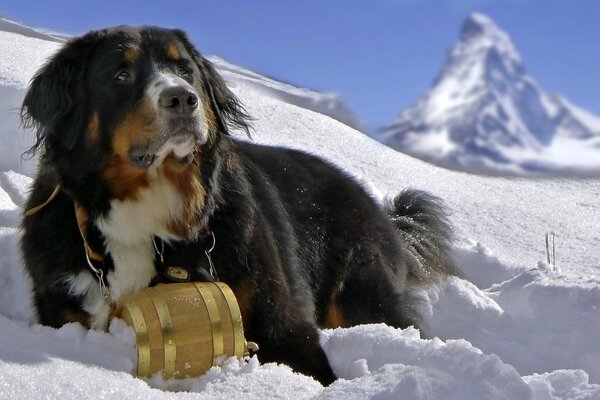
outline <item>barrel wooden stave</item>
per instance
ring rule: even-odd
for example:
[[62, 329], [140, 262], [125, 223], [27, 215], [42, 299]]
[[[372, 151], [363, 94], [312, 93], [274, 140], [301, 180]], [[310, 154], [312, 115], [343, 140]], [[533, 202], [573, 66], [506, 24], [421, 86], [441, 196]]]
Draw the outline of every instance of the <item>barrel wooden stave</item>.
[[[160, 285], [137, 292], [124, 298], [121, 318], [134, 327], [138, 345], [138, 376], [148, 376], [162, 370], [165, 378], [183, 378], [187, 376], [197, 376], [206, 372], [215, 362], [231, 356], [243, 357], [245, 350], [245, 343], [239, 308], [231, 290], [224, 283], [206, 283], [192, 282]], [[139, 323], [133, 320], [136, 315]], [[173, 329], [168, 329], [169, 322]]]

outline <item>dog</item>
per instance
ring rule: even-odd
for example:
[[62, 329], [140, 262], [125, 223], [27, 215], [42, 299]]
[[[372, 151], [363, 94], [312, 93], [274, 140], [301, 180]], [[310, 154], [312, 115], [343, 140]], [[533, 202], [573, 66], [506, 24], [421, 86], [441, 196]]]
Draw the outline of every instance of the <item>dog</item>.
[[[249, 131], [251, 118], [208, 60], [199, 53], [182, 30], [121, 26], [92, 32], [67, 42], [33, 77], [21, 107], [23, 125], [35, 129], [35, 141], [28, 153], [39, 156], [39, 168], [26, 204], [21, 243], [24, 264], [32, 279], [34, 303], [40, 323], [56, 328], [74, 321], [93, 329], [105, 329], [121, 297], [149, 286], [181, 280], [202, 281], [220, 280], [231, 287], [239, 301], [246, 337], [260, 345], [259, 361], [284, 363], [326, 385], [337, 379], [319, 342], [319, 329], [383, 322], [392, 326], [424, 328], [413, 290], [455, 273], [450, 254], [452, 230], [441, 200], [421, 191], [407, 189], [383, 205], [374, 200], [360, 184], [331, 163], [300, 151], [259, 145], [232, 137], [233, 131]], [[178, 277], [165, 273], [165, 265], [184, 265], [187, 270]]]

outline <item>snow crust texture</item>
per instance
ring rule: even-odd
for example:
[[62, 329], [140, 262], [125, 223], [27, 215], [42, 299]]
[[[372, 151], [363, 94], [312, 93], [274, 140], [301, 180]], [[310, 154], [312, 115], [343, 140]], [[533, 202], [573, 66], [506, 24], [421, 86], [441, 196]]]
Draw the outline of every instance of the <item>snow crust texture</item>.
[[[336, 120], [287, 102], [252, 85], [233, 84], [233, 88], [255, 118], [253, 137], [257, 142], [299, 148], [332, 160], [363, 183], [376, 199], [391, 196], [407, 186], [427, 190], [447, 201], [457, 238], [453, 256], [463, 275], [419, 291], [422, 312], [433, 339], [423, 340], [415, 329], [400, 330], [381, 324], [322, 331], [321, 342], [339, 379], [327, 388], [283, 365], [260, 364], [256, 357], [240, 362], [232, 358], [202, 376], [178, 381], [163, 381], [158, 375], [144, 381], [131, 375], [136, 364], [135, 335], [121, 320], [113, 321], [108, 332], [89, 331], [75, 323], [56, 329], [36, 325], [31, 299], [31, 281], [22, 269], [18, 247], [20, 218], [36, 161], [23, 162], [19, 157], [9, 158], [31, 142], [3, 103], [0, 109], [0, 298], [0, 399], [33, 399], [127, 398], [136, 399], [420, 399], [536, 399], [600, 399], [600, 266], [598, 228], [600, 224], [600, 181], [511, 179], [476, 176], [444, 170], [389, 149]], [[0, 55], [14, 48], [13, 59], [0, 58], [0, 80], [9, 76], [8, 71], [19, 71], [0, 83], [0, 99], [9, 98], [18, 106], [31, 73], [59, 46], [53, 41], [8, 31], [0, 32]], [[557, 233], [557, 264], [547, 265], [542, 236], [551, 229]], [[26, 55], [33, 48], [37, 48], [36, 66]], [[517, 69], [520, 61], [514, 52], [511, 67]], [[465, 35], [479, 35], [475, 25]]]

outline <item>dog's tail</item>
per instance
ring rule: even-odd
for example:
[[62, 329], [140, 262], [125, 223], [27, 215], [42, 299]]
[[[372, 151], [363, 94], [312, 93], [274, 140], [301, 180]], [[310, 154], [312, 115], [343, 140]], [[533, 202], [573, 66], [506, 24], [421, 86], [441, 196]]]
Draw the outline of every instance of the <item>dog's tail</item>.
[[457, 275], [451, 255], [451, 250], [453, 239], [453, 231], [448, 219], [448, 214], [442, 200], [426, 192], [412, 189], [401, 191], [394, 199], [386, 201], [385, 208], [398, 230], [401, 237], [402, 245], [412, 257], [409, 267], [409, 279], [414, 283], [427, 283], [449, 275]]

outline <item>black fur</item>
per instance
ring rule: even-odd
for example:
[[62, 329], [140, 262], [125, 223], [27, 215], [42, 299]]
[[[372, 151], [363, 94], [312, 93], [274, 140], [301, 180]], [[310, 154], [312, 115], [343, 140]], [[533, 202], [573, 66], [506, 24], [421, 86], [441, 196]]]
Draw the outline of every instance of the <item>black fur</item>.
[[[202, 212], [195, 216], [199, 235], [167, 245], [165, 257], [175, 257], [197, 270], [200, 278], [208, 268], [204, 252], [212, 240], [201, 233], [211, 229], [218, 241], [212, 255], [219, 279], [231, 286], [241, 302], [246, 338], [260, 344], [259, 360], [282, 362], [327, 384], [336, 379], [318, 340], [318, 327], [380, 322], [403, 328], [413, 325], [423, 328], [410, 292], [416, 285], [429, 284], [453, 271], [448, 250], [451, 232], [440, 201], [422, 192], [411, 190], [403, 192], [384, 208], [377, 204], [356, 181], [332, 165], [316, 157], [294, 150], [262, 146], [234, 139], [228, 134], [230, 128], [248, 129], [247, 114], [208, 61], [196, 51], [182, 32], [150, 28], [137, 29], [122, 27], [91, 33], [68, 43], [34, 78], [23, 104], [23, 120], [37, 129], [37, 140], [31, 151], [40, 153], [41, 162], [26, 209], [42, 204], [59, 182], [62, 186], [59, 196], [38, 213], [24, 218], [21, 246], [26, 266], [33, 279], [36, 304], [41, 323], [60, 327], [74, 314], [85, 316], [81, 298], [71, 295], [63, 277], [87, 270], [83, 246], [73, 212], [74, 200], [83, 205], [93, 220], [110, 212], [110, 193], [102, 177], [103, 162], [110, 149], [111, 131], [141, 96], [134, 87], [127, 96], [107, 89], [102, 77], [109, 47], [141, 33], [143, 45], [153, 45], [143, 37], [175, 39], [184, 44], [195, 64], [193, 86], [209, 96], [218, 127], [202, 150], [202, 163], [199, 170], [206, 196]], [[94, 110], [100, 115], [100, 140], [91, 143], [84, 128]], [[92, 225], [89, 236], [94, 248], [102, 248], [104, 238]], [[108, 253], [105, 268], [110, 275], [113, 267]]]

